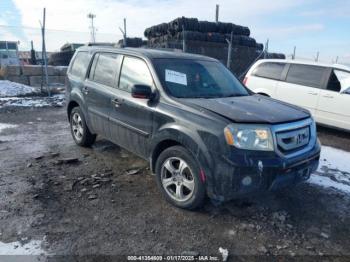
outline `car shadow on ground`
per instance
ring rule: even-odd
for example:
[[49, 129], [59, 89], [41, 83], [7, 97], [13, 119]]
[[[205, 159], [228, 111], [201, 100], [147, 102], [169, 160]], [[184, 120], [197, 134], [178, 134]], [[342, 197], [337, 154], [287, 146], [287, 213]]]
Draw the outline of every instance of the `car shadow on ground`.
[[345, 131], [318, 125], [317, 124], [317, 129], [318, 137], [320, 140], [322, 145], [330, 146], [333, 147], [347, 151], [350, 151], [350, 132]]

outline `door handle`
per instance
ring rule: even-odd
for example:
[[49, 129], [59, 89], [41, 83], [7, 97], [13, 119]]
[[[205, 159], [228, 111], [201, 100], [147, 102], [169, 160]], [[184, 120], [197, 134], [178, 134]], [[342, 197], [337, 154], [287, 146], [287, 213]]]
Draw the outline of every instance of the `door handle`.
[[82, 90], [85, 95], [87, 95], [89, 92], [88, 87], [84, 86]]
[[322, 97], [329, 98], [335, 98], [331, 95], [325, 95]]
[[112, 100], [112, 102], [116, 108], [121, 107], [119, 106], [123, 103], [118, 99], [116, 98]]
[[319, 93], [315, 92], [308, 92], [308, 94], [313, 95], [317, 95]]

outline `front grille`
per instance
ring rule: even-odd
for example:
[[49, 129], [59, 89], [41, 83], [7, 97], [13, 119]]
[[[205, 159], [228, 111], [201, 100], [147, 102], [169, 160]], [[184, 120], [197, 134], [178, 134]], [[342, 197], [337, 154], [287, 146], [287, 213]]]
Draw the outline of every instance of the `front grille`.
[[305, 147], [309, 144], [310, 138], [310, 128], [311, 127], [308, 126], [298, 129], [281, 132], [277, 132], [276, 135], [277, 145], [279, 150], [283, 153], [289, 153], [294, 152], [301, 149]]
[[308, 118], [303, 120], [294, 122], [275, 125], [271, 127], [273, 133], [274, 139], [275, 148], [276, 152], [282, 156], [290, 158], [297, 156], [311, 150], [314, 146], [317, 140], [316, 131], [316, 127], [315, 122], [310, 118]]

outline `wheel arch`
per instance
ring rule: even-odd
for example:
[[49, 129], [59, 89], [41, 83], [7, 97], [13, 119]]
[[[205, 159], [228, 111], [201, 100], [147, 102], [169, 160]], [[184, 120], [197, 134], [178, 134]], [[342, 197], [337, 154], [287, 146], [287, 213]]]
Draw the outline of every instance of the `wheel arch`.
[[178, 145], [183, 147], [187, 149], [198, 162], [201, 168], [204, 172], [206, 176], [210, 176], [210, 168], [213, 163], [212, 157], [209, 152], [205, 144], [201, 138], [198, 134], [186, 128], [181, 126], [177, 127], [174, 127], [163, 129], [159, 131], [157, 137], [153, 138], [152, 140], [150, 152], [150, 167], [152, 172], [155, 173], [156, 162], [160, 154], [166, 149], [170, 147]]
[[[75, 88], [70, 92], [68, 99], [67, 108], [68, 119], [70, 120], [70, 115], [71, 111], [74, 107], [79, 106], [83, 113], [85, 117], [87, 117], [85, 104], [85, 100], [83, 95], [82, 94], [79, 89]], [[88, 120], [87, 118], [86, 120]]]
[[162, 140], [157, 144], [155, 146], [151, 152], [151, 159], [150, 163], [151, 167], [151, 171], [154, 173], [155, 172], [155, 168], [156, 162], [159, 156], [162, 152], [168, 148], [179, 145], [179, 146], [183, 146], [180, 142], [172, 138], [167, 138], [163, 140]]
[[79, 103], [74, 100], [72, 100], [68, 103], [67, 108], [67, 115], [70, 122], [70, 116], [73, 109], [73, 108], [78, 107], [80, 107]]
[[265, 96], [270, 97], [271, 97], [271, 92], [273, 91], [271, 91], [266, 88], [257, 88], [253, 90], [254, 93]]
[[271, 96], [263, 92], [258, 92], [257, 94], [268, 97], [269, 97]]

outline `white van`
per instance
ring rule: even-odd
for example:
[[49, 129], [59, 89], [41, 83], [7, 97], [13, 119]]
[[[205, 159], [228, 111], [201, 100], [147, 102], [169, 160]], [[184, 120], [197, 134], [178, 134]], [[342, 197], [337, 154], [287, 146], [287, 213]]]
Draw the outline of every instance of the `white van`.
[[311, 112], [317, 122], [324, 125], [344, 129], [350, 131], [350, 68], [342, 65], [330, 65], [305, 61], [273, 59], [260, 60], [255, 63], [248, 72], [243, 82], [251, 90], [256, 93], [267, 96], [306, 108]]

